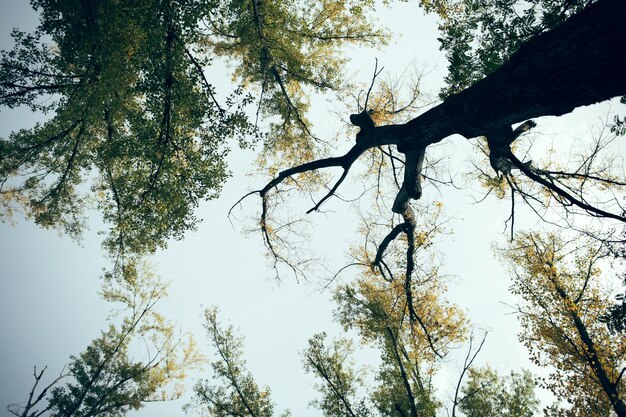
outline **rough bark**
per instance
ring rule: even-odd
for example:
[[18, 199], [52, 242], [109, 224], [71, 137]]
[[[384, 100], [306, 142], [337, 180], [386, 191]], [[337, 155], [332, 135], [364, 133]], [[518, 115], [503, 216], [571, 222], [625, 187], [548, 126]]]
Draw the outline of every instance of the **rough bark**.
[[[500, 68], [469, 88], [444, 100], [441, 104], [403, 125], [386, 126], [363, 129], [357, 138], [357, 146], [380, 146], [386, 144], [396, 144], [399, 150], [408, 156], [415, 152], [421, 152], [429, 146], [457, 133], [466, 137], [487, 136], [491, 153], [511, 159], [509, 146], [516, 136], [510, 126], [534, 117], [563, 115], [581, 106], [594, 104], [626, 93], [623, 47], [626, 43], [626, 2], [622, 0], [599, 0], [551, 31], [539, 35], [527, 42]], [[411, 185], [418, 185], [421, 172], [405, 172], [404, 183], [394, 203], [394, 212], [400, 213], [409, 200], [419, 198], [421, 187], [413, 189], [420, 192], [407, 193]], [[581, 207], [593, 214], [625, 221], [624, 217], [592, 208]], [[578, 199], [570, 198], [571, 203], [580, 206]]]
[[403, 149], [412, 149], [438, 142], [448, 136], [457, 133], [467, 137], [476, 137], [531, 118], [550, 115], [559, 116], [568, 113], [578, 107], [603, 101], [626, 93], [625, 64], [623, 49], [626, 44], [626, 3], [622, 0], [599, 0], [551, 31], [541, 34], [525, 44], [504, 64], [497, 70], [461, 93], [449, 96], [443, 103], [409, 122], [394, 129], [395, 142]]

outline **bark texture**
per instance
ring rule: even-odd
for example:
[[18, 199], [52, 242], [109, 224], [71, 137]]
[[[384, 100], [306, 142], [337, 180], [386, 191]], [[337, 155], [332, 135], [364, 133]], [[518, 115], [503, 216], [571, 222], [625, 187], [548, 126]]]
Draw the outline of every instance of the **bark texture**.
[[449, 96], [443, 103], [404, 125], [398, 127], [400, 147], [413, 148], [437, 142], [452, 134], [458, 133], [466, 137], [476, 137], [531, 118], [550, 115], [559, 116], [568, 113], [581, 106], [597, 103], [626, 93], [626, 59], [623, 54], [626, 43], [626, 0], [599, 0], [551, 31], [541, 34], [525, 44], [504, 64], [497, 70], [461, 93]]

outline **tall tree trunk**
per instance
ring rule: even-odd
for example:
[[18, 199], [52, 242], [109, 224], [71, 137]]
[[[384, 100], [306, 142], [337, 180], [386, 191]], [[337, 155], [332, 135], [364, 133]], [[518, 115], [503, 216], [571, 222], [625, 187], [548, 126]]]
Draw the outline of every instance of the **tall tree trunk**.
[[[599, 356], [593, 340], [589, 334], [586, 326], [581, 318], [574, 309], [570, 309], [569, 314], [575, 327], [579, 337], [584, 346], [585, 360], [597, 378], [613, 409], [616, 413], [618, 417], [626, 417], [626, 406], [623, 399], [619, 395], [617, 383], [611, 380], [608, 370], [604, 366], [602, 360]], [[560, 284], [558, 277], [552, 276], [548, 279], [554, 284], [557, 293], [563, 302], [565, 306], [575, 306], [575, 304]]]
[[460, 93], [449, 96], [439, 105], [403, 125], [383, 126], [369, 129], [361, 135], [360, 146], [371, 147], [386, 144], [398, 144], [401, 151], [419, 148], [437, 142], [453, 134], [460, 134], [466, 137], [476, 137], [506, 128], [530, 118], [551, 115], [557, 116], [565, 114], [581, 106], [597, 103], [626, 93], [626, 59], [623, 54], [626, 43], [626, 0], [599, 0], [553, 29], [528, 41], [500, 68]]

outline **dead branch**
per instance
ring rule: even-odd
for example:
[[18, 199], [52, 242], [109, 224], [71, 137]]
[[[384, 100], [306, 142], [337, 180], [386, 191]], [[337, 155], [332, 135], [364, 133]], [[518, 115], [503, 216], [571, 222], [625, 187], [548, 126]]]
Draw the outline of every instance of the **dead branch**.
[[33, 369], [33, 375], [35, 379], [34, 383], [29, 393], [27, 401], [23, 407], [18, 404], [11, 404], [7, 406], [7, 411], [12, 414], [18, 417], [38, 417], [48, 411], [50, 407], [49, 405], [43, 408], [42, 410], [34, 409], [46, 396], [49, 390], [57, 384], [62, 379], [70, 374], [63, 369], [60, 373], [59, 376], [47, 385], [36, 395], [37, 388], [47, 368], [47, 366], [38, 372], [36, 365]]

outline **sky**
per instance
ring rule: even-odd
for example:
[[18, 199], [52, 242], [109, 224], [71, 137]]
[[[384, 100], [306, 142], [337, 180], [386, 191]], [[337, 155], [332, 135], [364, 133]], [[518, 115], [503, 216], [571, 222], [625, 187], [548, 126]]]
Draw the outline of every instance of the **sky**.
[[[246, 200], [234, 219], [227, 219], [228, 208], [248, 191], [263, 185], [263, 179], [250, 174], [255, 152], [234, 149], [228, 158], [232, 174], [218, 200], [203, 202], [196, 211], [203, 220], [197, 231], [187, 233], [183, 240], [169, 242], [168, 247], [149, 258], [160, 276], [171, 282], [169, 296], [158, 308], [164, 315], [195, 335], [202, 349], [208, 345], [201, 327], [201, 313], [204, 307], [219, 306], [221, 320], [232, 323], [245, 338], [247, 364], [260, 385], [270, 385], [277, 412], [289, 408], [295, 416], [316, 416], [321, 413], [307, 406], [315, 397], [312, 378], [302, 372], [300, 353], [311, 335], [323, 331], [335, 336], [343, 332], [332, 319], [331, 291], [322, 291], [320, 283], [346, 263], [349, 246], [359, 240], [355, 238], [358, 215], [337, 199], [329, 201], [326, 213], [309, 215], [315, 226], [310, 248], [315, 252], [326, 252], [330, 258], [327, 275], [312, 277], [311, 283], [299, 283], [287, 276], [279, 283], [273, 280], [260, 235], [244, 234], [244, 230], [255, 225], [251, 217], [261, 204], [256, 198]], [[19, 217], [0, 225], [0, 368], [0, 415], [4, 415], [6, 404], [24, 401], [32, 384], [32, 366], [48, 366], [48, 377], [58, 374], [71, 355], [79, 354], [103, 328], [110, 306], [99, 298], [100, 276], [109, 263], [100, 247], [102, 224], [96, 211], [90, 214], [89, 230], [80, 241], [73, 241], [54, 230], [45, 230]], [[461, 173], [469, 170], [470, 145], [464, 138], [454, 137], [446, 140], [446, 151], [450, 156], [450, 165], [458, 174], [459, 189], [425, 190], [426, 197], [433, 196], [443, 202], [453, 234], [441, 238], [437, 248], [443, 260], [443, 271], [449, 278], [449, 299], [459, 304], [478, 328], [490, 331], [478, 363], [487, 363], [504, 372], [530, 366], [525, 349], [517, 342], [518, 323], [510, 305], [515, 302], [507, 292], [509, 281], [503, 266], [494, 258], [492, 244], [505, 242], [508, 235], [505, 224], [510, 208], [508, 202], [491, 199], [474, 205], [484, 192], [475, 184], [469, 184]], [[393, 28], [394, 42], [382, 50], [349, 50], [349, 69], [355, 78], [368, 83], [375, 57], [389, 72], [401, 73], [410, 61], [429, 69], [422, 85], [435, 95], [445, 73], [445, 60], [437, 45], [435, 22], [412, 4], [398, 4], [380, 14], [381, 23]], [[588, 134], [589, 123], [607, 111], [609, 104], [582, 109], [560, 118], [542, 118], [537, 129], [545, 142]], [[10, 47], [10, 27], [34, 28], [37, 16], [23, 0], [3, 0], [0, 4], [0, 47]], [[12, 130], [33, 125], [40, 117], [21, 110], [0, 109], [0, 136], [4, 137]], [[339, 121], [324, 96], [314, 99], [312, 118], [320, 132], [330, 133]], [[441, 398], [448, 399], [459, 371], [459, 358], [466, 353], [462, 349], [447, 359], [438, 380]], [[165, 404], [151, 404], [133, 416], [181, 416], [185, 398]], [[518, 227], [538, 227], [538, 222], [521, 209], [518, 215]], [[298, 204], [288, 207], [290, 214], [306, 216]], [[362, 360], [375, 359], [375, 353], [365, 350], [359, 354]], [[208, 369], [191, 376], [195, 378], [209, 376]], [[358, 183], [347, 184], [358, 192]]]

